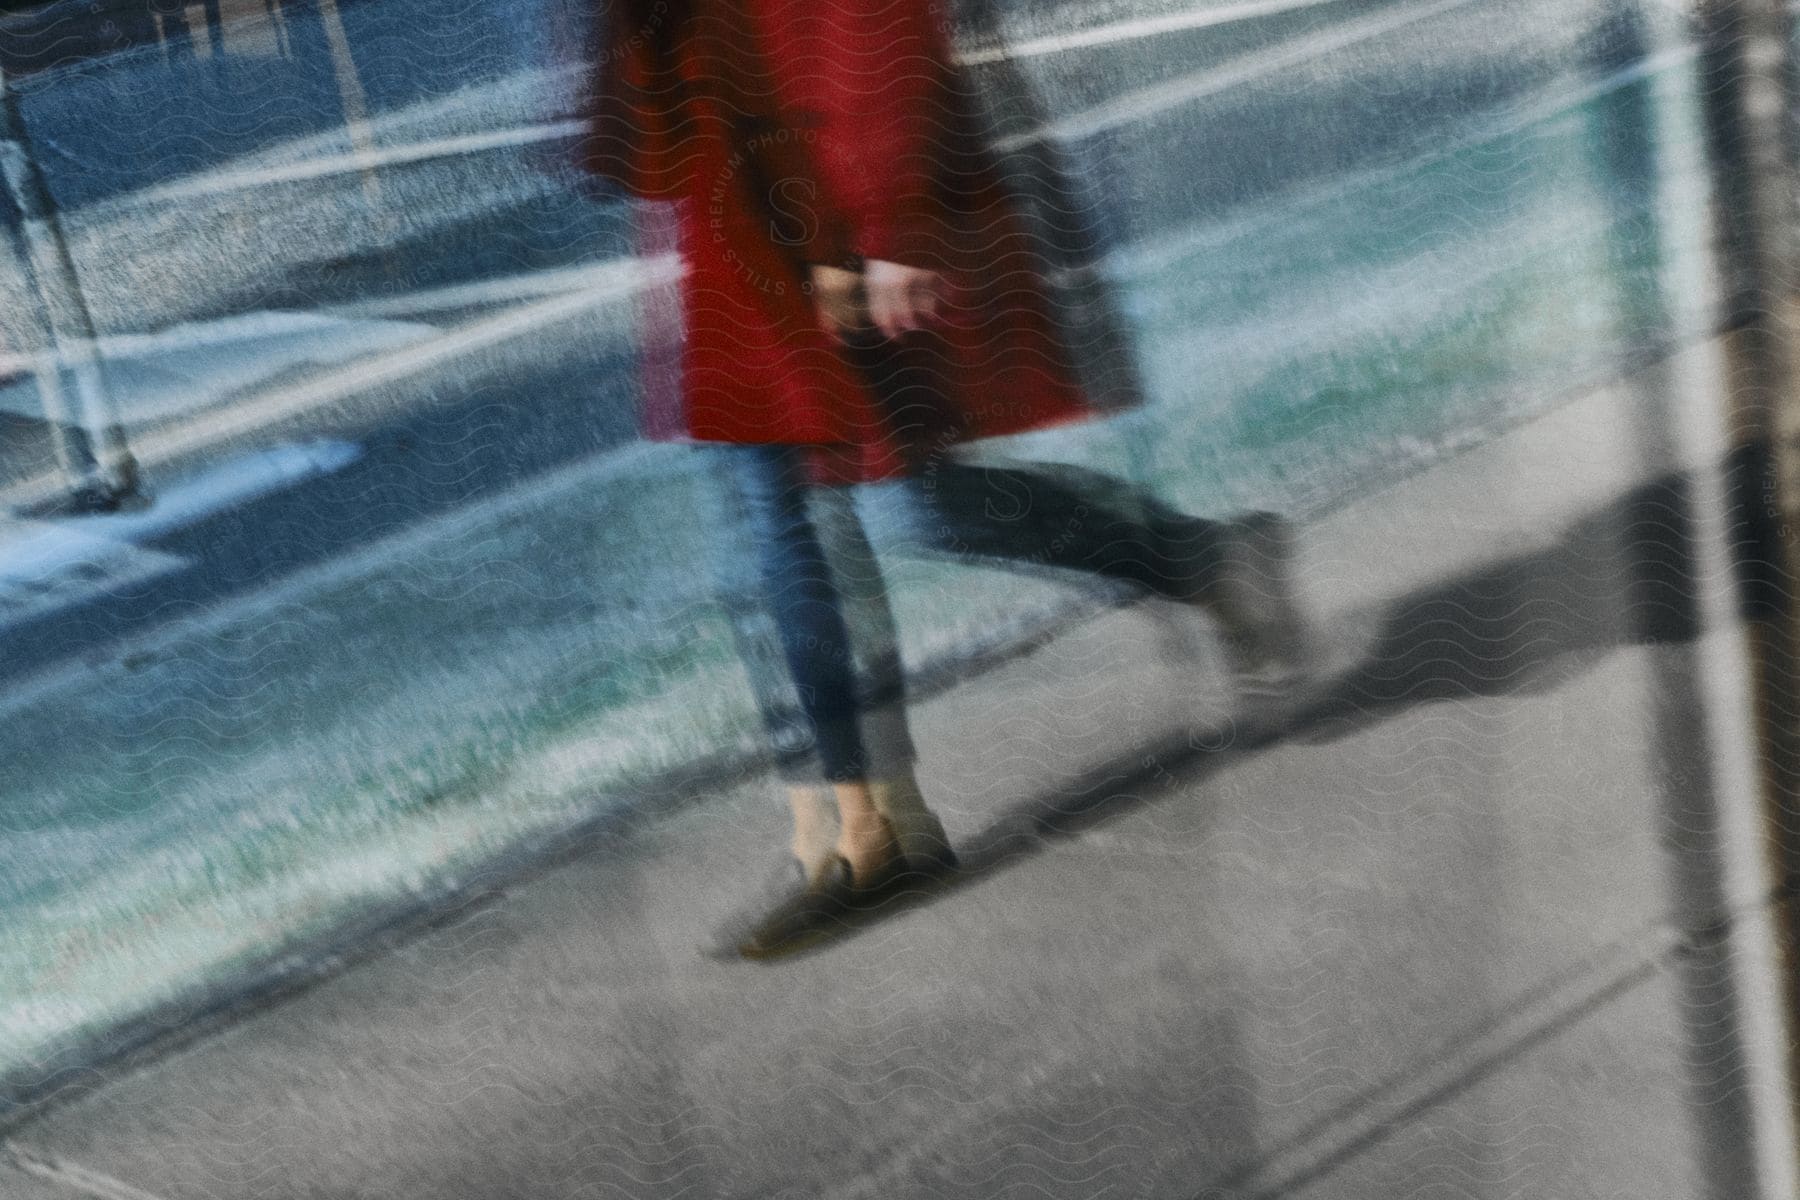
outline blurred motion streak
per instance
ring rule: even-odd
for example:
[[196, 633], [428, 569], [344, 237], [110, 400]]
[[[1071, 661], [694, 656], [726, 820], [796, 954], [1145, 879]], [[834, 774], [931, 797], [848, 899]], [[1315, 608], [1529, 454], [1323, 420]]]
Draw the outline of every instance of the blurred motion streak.
[[[114, 409], [93, 323], [53, 200], [36, 161], [14, 89], [10, 86], [5, 66], [0, 63], [0, 173], [4, 174], [9, 199], [21, 215], [17, 225], [21, 262], [38, 306], [40, 319], [57, 360], [55, 368], [38, 371], [38, 382], [65, 485], [75, 508], [113, 509], [138, 494], [138, 472]], [[65, 367], [75, 390], [75, 412], [70, 415], [61, 390]]]
[[[1781, 0], [1704, 0], [1697, 9], [1702, 45], [1702, 93], [1716, 195], [1715, 211], [1722, 280], [1729, 436], [1745, 466], [1736, 479], [1738, 508], [1754, 534], [1738, 550], [1745, 581], [1774, 584], [1752, 595], [1776, 610], [1748, 624], [1749, 664], [1762, 769], [1760, 820], [1753, 797], [1716, 797], [1724, 806], [1708, 832], [1719, 845], [1676, 845], [1676, 853], [1718, 858], [1711, 896], [1686, 897], [1685, 916], [1713, 926], [1693, 928], [1695, 966], [1716, 976], [1700, 983], [1692, 1002], [1725, 1006], [1719, 1024], [1695, 1034], [1715, 1041], [1714, 1061], [1732, 1057], [1725, 1041], [1742, 1042], [1741, 1076], [1697, 1080], [1714, 1093], [1695, 1097], [1707, 1129], [1717, 1196], [1731, 1195], [1732, 1179], [1760, 1185], [1759, 1195], [1797, 1194], [1795, 1127], [1796, 1022], [1800, 1020], [1800, 949], [1794, 917], [1795, 884], [1800, 881], [1800, 711], [1793, 602], [1800, 528], [1800, 399], [1795, 393], [1796, 270], [1793, 147], [1789, 124], [1794, 99], [1790, 6]], [[1757, 890], [1771, 898], [1769, 925], [1753, 920], [1735, 934], [1727, 912], [1732, 899]], [[1720, 1117], [1745, 1093], [1771, 1098], [1752, 1107], [1747, 1128], [1729, 1128]], [[1757, 1001], [1770, 988], [1786, 991], [1784, 1010]], [[1734, 840], [1734, 825], [1752, 835]]]

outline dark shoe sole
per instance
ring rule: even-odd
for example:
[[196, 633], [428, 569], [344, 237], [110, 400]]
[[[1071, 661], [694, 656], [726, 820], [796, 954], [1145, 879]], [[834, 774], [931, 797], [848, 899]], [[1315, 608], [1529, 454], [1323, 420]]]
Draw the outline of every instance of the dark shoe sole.
[[921, 894], [941, 888], [951, 881], [959, 871], [959, 861], [953, 849], [946, 845], [938, 852], [925, 855], [903, 855], [896, 858], [873, 879], [857, 882], [850, 894], [851, 905], [858, 912], [865, 913], [882, 907], [902, 898]]
[[955, 850], [946, 845], [939, 854], [899, 856], [870, 880], [852, 882], [847, 862], [839, 858], [822, 884], [802, 886], [799, 881], [752, 920], [738, 922], [710, 951], [714, 958], [763, 961], [796, 955], [868, 921], [871, 915], [898, 902], [926, 895], [952, 884], [960, 868]]
[[818, 881], [808, 881], [796, 861], [792, 865], [789, 882], [772, 889], [775, 894], [756, 907], [754, 915], [733, 918], [720, 933], [714, 952], [716, 956], [761, 959], [793, 953], [842, 925], [855, 893], [847, 861], [836, 859]]

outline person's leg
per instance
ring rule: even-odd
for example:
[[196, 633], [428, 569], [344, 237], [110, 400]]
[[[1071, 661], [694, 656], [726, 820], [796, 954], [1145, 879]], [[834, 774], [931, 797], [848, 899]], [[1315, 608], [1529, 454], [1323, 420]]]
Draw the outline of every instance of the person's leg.
[[[1223, 626], [1239, 674], [1266, 661], [1285, 669], [1297, 655], [1299, 622], [1287, 576], [1288, 529], [1285, 521], [1271, 513], [1257, 513], [1220, 523], [1180, 512], [1142, 488], [1100, 471], [1058, 464], [973, 465], [960, 462], [951, 454], [925, 454], [915, 465], [909, 481], [915, 531], [925, 546], [954, 554], [984, 557], [1005, 564], [1039, 564], [1127, 580], [1152, 593], [1209, 609]], [[845, 354], [871, 384], [927, 445], [955, 431], [933, 425], [934, 406], [925, 402], [937, 384], [931, 373], [869, 330], [846, 339]]]
[[810, 490], [811, 511], [818, 537], [838, 589], [864, 683], [859, 710], [859, 726], [866, 757], [867, 783], [873, 805], [892, 827], [902, 854], [922, 867], [954, 865], [955, 857], [940, 819], [930, 810], [918, 785], [914, 769], [916, 754], [907, 716], [907, 697], [896, 622], [891, 608], [886, 582], [857, 507], [856, 488], [821, 485]]
[[842, 617], [836, 583], [809, 513], [807, 483], [797, 454], [783, 446], [732, 446], [718, 451], [727, 510], [723, 535], [716, 540], [716, 567], [757, 705], [774, 745], [778, 764], [787, 779], [830, 782], [861, 777], [866, 757], [860, 739], [850, 636]]
[[[809, 503], [820, 490], [806, 482], [800, 455], [785, 447], [734, 447], [721, 452], [730, 510], [726, 527], [749, 535], [755, 557], [755, 581], [743, 579], [741, 541], [721, 539], [721, 573], [733, 626], [759, 708], [787, 782], [795, 829], [793, 851], [816, 881], [841, 857], [859, 883], [878, 874], [896, 854], [896, 832], [875, 801], [869, 779], [870, 755], [863, 741], [864, 713], [858, 698], [851, 633], [844, 619], [836, 574], [821, 544]], [[779, 655], [770, 656], [764, 614], [771, 618]]]
[[915, 505], [914, 528], [925, 543], [938, 551], [991, 559], [1008, 564], [1049, 566], [1126, 580], [1152, 593], [1182, 600], [1194, 599], [1218, 568], [1223, 524], [1181, 513], [1125, 480], [1098, 471], [1059, 464], [974, 465], [947, 459], [932, 463], [908, 483]]
[[1286, 521], [1271, 513], [1254, 513], [1219, 522], [1185, 514], [1128, 481], [1094, 470], [1063, 465], [972, 465], [947, 460], [929, 465], [911, 484], [917, 512], [914, 522], [925, 542], [939, 551], [968, 554], [1014, 564], [1039, 564], [1126, 580], [1151, 593], [1205, 608], [1220, 622], [1236, 672], [1244, 679], [1270, 671], [1286, 673], [1299, 653], [1300, 623], [1289, 576], [1290, 534]]

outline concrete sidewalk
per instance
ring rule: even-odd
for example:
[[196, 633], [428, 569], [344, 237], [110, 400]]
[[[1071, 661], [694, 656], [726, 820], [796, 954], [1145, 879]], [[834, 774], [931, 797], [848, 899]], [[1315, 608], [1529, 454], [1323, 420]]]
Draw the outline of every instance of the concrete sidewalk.
[[[776, 783], [759, 777], [614, 837], [445, 919], [431, 931], [147, 1066], [99, 1075], [9, 1137], [0, 1164], [5, 1196], [416, 1198], [896, 1196], [1656, 1197], [1732, 1194], [1730, 1126], [1761, 1098], [1753, 1035], [1697, 976], [1694, 930], [1723, 917], [1748, 937], [1770, 908], [1755, 878], [1702, 912], [1677, 885], [1721, 848], [1703, 836], [1721, 810], [1718, 841], [1731, 850], [1750, 753], [1742, 701], [1743, 640], [1729, 592], [1705, 381], [1719, 377], [1714, 343], [1323, 519], [1305, 533], [1303, 579], [1323, 636], [1327, 685], [1279, 738], [1235, 722], [1174, 617], [1147, 604], [1103, 613], [1019, 659], [918, 706], [925, 784], [966, 856], [968, 882], [808, 956], [764, 967], [703, 957], [714, 922], [764, 871], [784, 836]], [[1735, 932], [1722, 943], [1752, 985], [1756, 963]]]

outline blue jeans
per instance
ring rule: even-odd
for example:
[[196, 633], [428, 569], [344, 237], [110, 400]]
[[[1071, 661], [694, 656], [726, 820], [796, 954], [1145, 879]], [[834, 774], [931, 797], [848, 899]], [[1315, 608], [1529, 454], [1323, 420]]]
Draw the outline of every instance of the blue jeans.
[[[843, 781], [888, 774], [912, 759], [896, 637], [879, 568], [856, 510], [852, 487], [809, 484], [798, 449], [787, 446], [717, 446], [728, 501], [727, 536], [719, 539], [722, 584], [758, 707], [784, 773], [793, 780]], [[1122, 479], [1065, 466], [977, 466], [942, 460], [895, 484], [863, 485], [898, 490], [911, 536], [929, 551], [1025, 568], [1052, 567], [1128, 581], [1145, 592], [1191, 601], [1217, 569], [1219, 524], [1175, 511]], [[864, 645], [854, 644], [844, 610], [850, 605]], [[769, 651], [765, 620], [772, 620], [778, 656]]]

